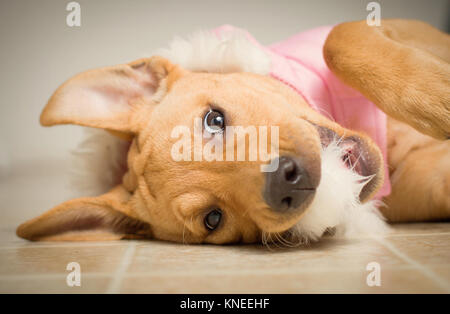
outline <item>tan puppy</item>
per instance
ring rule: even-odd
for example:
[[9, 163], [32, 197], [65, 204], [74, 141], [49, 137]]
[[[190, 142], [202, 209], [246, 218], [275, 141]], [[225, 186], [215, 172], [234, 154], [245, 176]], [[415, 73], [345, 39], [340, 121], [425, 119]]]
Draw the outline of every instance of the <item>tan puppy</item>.
[[[315, 199], [321, 176], [321, 147], [335, 137], [340, 138], [339, 145], [348, 145], [366, 157], [353, 161], [359, 175], [373, 178], [359, 191], [360, 202], [369, 201], [383, 182], [382, 157], [378, 148], [368, 136], [343, 128], [310, 108], [304, 99], [287, 86], [267, 76], [248, 73], [197, 73], [186, 70], [161, 57], [153, 57], [123, 65], [84, 72], [67, 81], [54, 94], [41, 115], [41, 123], [46, 126], [69, 123], [104, 129], [131, 141], [127, 162], [128, 167], [121, 184], [102, 196], [71, 200], [20, 226], [16, 233], [21, 237], [32, 240], [97, 240], [131, 238], [154, 238], [179, 242], [204, 243], [261, 242], [263, 235], [283, 233], [305, 217]], [[362, 22], [340, 24], [331, 33], [323, 50], [327, 64], [343, 81], [357, 89], [389, 115], [436, 139], [418, 133], [412, 128], [396, 120], [389, 120], [389, 159], [394, 192], [385, 200], [389, 206], [383, 213], [393, 221], [441, 219], [450, 217], [450, 148], [447, 140], [450, 134], [449, 81], [449, 37], [424, 24], [402, 21], [385, 21], [382, 28], [370, 28]], [[224, 119], [227, 125], [252, 126], [279, 126], [280, 168], [273, 174], [262, 173], [259, 168], [266, 161], [175, 161], [170, 154], [175, 141], [171, 135], [175, 127], [182, 125], [192, 126], [194, 118], [201, 118], [206, 128]], [[277, 187], [280, 175], [288, 181], [290, 176], [298, 177], [306, 178], [296, 187], [297, 193], [277, 204]], [[395, 60], [383, 59], [383, 49], [396, 50]], [[211, 111], [222, 114], [212, 124], [208, 117]], [[428, 71], [417, 73], [413, 67], [421, 62]], [[287, 203], [287, 210], [279, 210]]]

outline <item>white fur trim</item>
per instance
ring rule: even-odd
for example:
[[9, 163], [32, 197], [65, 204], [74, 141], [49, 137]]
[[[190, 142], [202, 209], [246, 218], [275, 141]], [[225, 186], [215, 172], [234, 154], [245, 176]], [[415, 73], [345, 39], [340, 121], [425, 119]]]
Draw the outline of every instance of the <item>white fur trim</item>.
[[157, 51], [157, 54], [162, 56], [168, 59], [172, 62], [192, 71], [201, 72], [227, 73], [236, 72], [249, 72], [264, 75], [269, 74], [270, 68], [270, 58], [261, 48], [249, 41], [241, 31], [237, 30], [233, 32], [222, 34], [220, 39], [214, 33], [207, 31], [201, 31], [194, 33], [186, 39], [177, 37], [170, 43], [169, 48]]

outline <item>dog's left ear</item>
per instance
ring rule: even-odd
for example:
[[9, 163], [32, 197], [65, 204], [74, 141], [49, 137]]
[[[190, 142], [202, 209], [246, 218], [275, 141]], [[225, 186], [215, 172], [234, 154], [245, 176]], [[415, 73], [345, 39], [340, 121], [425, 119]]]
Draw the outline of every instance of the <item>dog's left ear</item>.
[[81, 198], [68, 201], [61, 204], [41, 215], [31, 220], [24, 223], [18, 227], [16, 232], [19, 237], [33, 241], [93, 241], [116, 240], [126, 238], [148, 238], [151, 236], [150, 227], [147, 223], [138, 219], [133, 213], [132, 208], [128, 203], [130, 195], [127, 191], [120, 186], [101, 196]]
[[155, 56], [150, 58], [137, 60], [131, 63], [91, 70], [77, 75], [67, 81], [57, 89], [42, 112], [40, 121], [43, 126], [50, 126], [60, 124], [74, 124], [105, 129], [118, 132], [133, 133], [137, 131], [132, 119], [132, 114], [136, 109], [137, 105], [160, 101], [170, 88], [171, 84], [185, 71], [161, 57]]

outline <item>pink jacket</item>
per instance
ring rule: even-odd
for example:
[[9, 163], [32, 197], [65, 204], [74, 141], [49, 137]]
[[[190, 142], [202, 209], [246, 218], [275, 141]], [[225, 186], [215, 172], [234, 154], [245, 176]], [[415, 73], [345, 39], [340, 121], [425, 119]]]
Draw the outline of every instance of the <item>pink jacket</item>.
[[[333, 26], [326, 26], [299, 33], [285, 40], [266, 47], [259, 44], [248, 32], [238, 29], [240, 32], [244, 32], [248, 39], [265, 50], [271, 58], [271, 68], [270, 75], [293, 88], [305, 99], [312, 108], [346, 128], [364, 132], [372, 138], [379, 146], [383, 154], [385, 171], [385, 182], [375, 198], [380, 198], [389, 195], [391, 189], [387, 165], [386, 120], [386, 115], [373, 104], [357, 91], [341, 82], [328, 68], [323, 58], [322, 49], [325, 41]], [[213, 30], [219, 36], [224, 33], [236, 31], [237, 29], [229, 25], [225, 25]]]

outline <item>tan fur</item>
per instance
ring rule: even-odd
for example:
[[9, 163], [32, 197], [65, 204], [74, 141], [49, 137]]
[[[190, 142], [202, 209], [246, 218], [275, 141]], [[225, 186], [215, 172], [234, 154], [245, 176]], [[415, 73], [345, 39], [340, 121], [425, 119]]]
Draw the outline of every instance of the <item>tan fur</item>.
[[440, 141], [418, 132], [408, 125], [391, 118], [388, 122], [388, 158], [391, 183], [393, 188], [391, 193], [384, 201], [387, 205], [381, 209], [387, 219], [394, 222], [417, 221], [427, 221], [447, 219], [450, 217], [450, 141]]
[[450, 36], [437, 30], [423, 22], [404, 20], [383, 20], [380, 27], [368, 26], [365, 21], [340, 24], [333, 29], [327, 39], [324, 49], [324, 57], [331, 70], [346, 83], [362, 92], [369, 99], [387, 114], [414, 127], [419, 131], [439, 139], [448, 139], [450, 135], [450, 95], [449, 91], [450, 81]]
[[[195, 117], [201, 117], [212, 107], [219, 107], [225, 114], [229, 125], [280, 126], [280, 154], [290, 153], [300, 157], [314, 178], [320, 178], [320, 137], [315, 125], [326, 127], [343, 137], [357, 136], [364, 144], [377, 170], [363, 198], [368, 199], [375, 194], [383, 179], [382, 158], [379, 149], [366, 135], [345, 129], [316, 112], [293, 90], [272, 78], [248, 73], [193, 73], [179, 67], [160, 57], [153, 57], [128, 64], [89, 71], [78, 75], [62, 85], [51, 98], [40, 119], [43, 125], [70, 123], [106, 129], [120, 137], [132, 140], [128, 156], [128, 171], [123, 178], [123, 183], [105, 195], [69, 201], [20, 226], [17, 231], [18, 236], [32, 240], [88, 240], [148, 237], [179, 242], [204, 243], [256, 242], [261, 240], [261, 234], [284, 231], [300, 219], [302, 214], [281, 215], [270, 210], [262, 198], [264, 177], [259, 168], [262, 162], [174, 161], [169, 153], [176, 139], [170, 138], [174, 126], [185, 125], [191, 127]], [[382, 28], [371, 28], [360, 22], [342, 24], [333, 30], [324, 49], [325, 57], [330, 67], [341, 79], [362, 92], [388, 114], [411, 125], [424, 133], [443, 139], [449, 136], [449, 83], [448, 36], [416, 22], [384, 21]], [[449, 181], [449, 144], [419, 134], [413, 129], [391, 121], [389, 127], [389, 156], [394, 191], [386, 201], [390, 207], [383, 212], [393, 221], [450, 218], [448, 197]], [[208, 232], [202, 223], [205, 216], [214, 205], [224, 210], [224, 221], [216, 231]], [[405, 27], [411, 27], [418, 37], [410, 36]]]
[[[97, 240], [95, 241], [118, 239], [128, 236], [150, 237], [150, 230], [148, 225], [140, 221], [134, 216], [133, 211], [129, 204], [130, 194], [119, 185], [110, 192], [98, 197], [81, 198], [68, 201], [61, 204], [40, 216], [21, 225], [17, 230], [17, 235], [30, 240], [55, 241], [71, 240], [76, 241]], [[66, 231], [61, 233], [60, 228]], [[128, 231], [122, 233], [123, 230]]]

